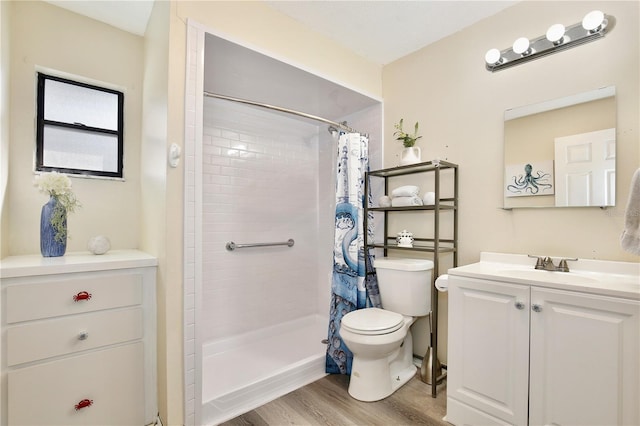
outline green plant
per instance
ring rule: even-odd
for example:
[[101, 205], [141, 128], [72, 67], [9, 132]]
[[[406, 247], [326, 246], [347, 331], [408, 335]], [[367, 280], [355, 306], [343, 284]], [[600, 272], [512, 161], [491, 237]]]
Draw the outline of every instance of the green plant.
[[50, 197], [55, 198], [57, 202], [50, 220], [51, 225], [56, 232], [55, 239], [58, 242], [64, 242], [67, 236], [66, 219], [66, 214], [74, 212], [76, 208], [82, 207], [72, 190], [71, 180], [65, 175], [54, 172], [49, 173], [44, 173], [36, 177], [35, 184], [38, 188], [40, 192], [48, 194]]
[[414, 133], [411, 135], [403, 131], [403, 119], [400, 119], [399, 123], [394, 125], [396, 132], [394, 132], [394, 136], [396, 136], [396, 140], [402, 141], [404, 147], [413, 147], [418, 139], [422, 137], [417, 135], [420, 123], [416, 122], [414, 128]]

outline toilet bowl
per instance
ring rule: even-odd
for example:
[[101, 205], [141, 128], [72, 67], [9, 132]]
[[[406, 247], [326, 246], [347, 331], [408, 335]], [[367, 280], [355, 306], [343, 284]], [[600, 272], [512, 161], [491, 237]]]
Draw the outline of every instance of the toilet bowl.
[[353, 398], [363, 401], [375, 401], [386, 398], [411, 379], [416, 373], [417, 368], [413, 363], [413, 345], [410, 327], [419, 316], [427, 315], [431, 307], [431, 271], [434, 265], [430, 260], [390, 258], [381, 258], [373, 262], [376, 270], [383, 309], [370, 308], [353, 311], [345, 315], [341, 320], [340, 335], [345, 344], [353, 354], [349, 392]]
[[[416, 369], [412, 362], [412, 348], [412, 337], [409, 329], [415, 318], [376, 308], [369, 308], [351, 312], [343, 317], [341, 323], [340, 334], [347, 347], [353, 352], [353, 359], [350, 382], [348, 391], [352, 397], [361, 401], [375, 401], [386, 398], [415, 375]], [[380, 329], [370, 328], [364, 324], [372, 321], [381, 327]]]

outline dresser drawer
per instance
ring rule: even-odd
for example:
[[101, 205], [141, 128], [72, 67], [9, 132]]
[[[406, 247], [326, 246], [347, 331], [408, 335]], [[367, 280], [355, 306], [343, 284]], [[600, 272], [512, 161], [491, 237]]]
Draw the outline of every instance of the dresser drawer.
[[143, 425], [145, 420], [143, 367], [143, 344], [139, 342], [25, 368], [15, 370], [8, 373], [8, 424], [13, 425], [111, 425]]
[[13, 366], [18, 364], [100, 347], [134, 340], [142, 338], [143, 331], [142, 307], [97, 312], [26, 323], [8, 328], [6, 333], [7, 343], [7, 366]]
[[25, 321], [93, 311], [111, 308], [137, 305], [142, 303], [142, 275], [134, 273], [118, 274], [95, 274], [56, 279], [47, 281], [12, 285], [6, 286], [6, 320], [8, 324]]

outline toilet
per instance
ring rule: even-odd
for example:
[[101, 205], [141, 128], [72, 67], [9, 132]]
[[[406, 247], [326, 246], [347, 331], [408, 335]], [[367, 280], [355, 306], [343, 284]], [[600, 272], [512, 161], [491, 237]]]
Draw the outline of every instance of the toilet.
[[431, 309], [431, 289], [433, 262], [429, 260], [384, 257], [374, 261], [382, 305], [383, 309], [369, 308], [353, 311], [345, 315], [341, 320], [340, 335], [346, 345], [353, 354], [353, 360], [348, 392], [354, 399], [370, 402], [386, 398], [416, 375], [417, 368], [413, 363], [413, 345], [410, 327], [418, 317], [427, 315]]

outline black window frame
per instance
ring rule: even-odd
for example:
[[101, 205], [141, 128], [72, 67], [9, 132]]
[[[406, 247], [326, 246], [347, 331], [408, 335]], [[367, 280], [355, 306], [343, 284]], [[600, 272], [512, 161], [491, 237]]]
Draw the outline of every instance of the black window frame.
[[[67, 174], [114, 178], [123, 178], [124, 152], [124, 93], [116, 90], [85, 83], [39, 72], [37, 74], [37, 101], [36, 134], [36, 163], [35, 167], [36, 171], [47, 172], [55, 171]], [[118, 145], [117, 152], [118, 157], [117, 162], [117, 171], [104, 171], [48, 166], [44, 165], [44, 132], [45, 126], [54, 126], [69, 129], [74, 129], [101, 134], [113, 135], [117, 136]], [[88, 126], [81, 123], [67, 123], [44, 119], [44, 106], [45, 84], [46, 80], [51, 80], [82, 87], [105, 92], [117, 95], [118, 99], [118, 119], [117, 130], [106, 129]]]

